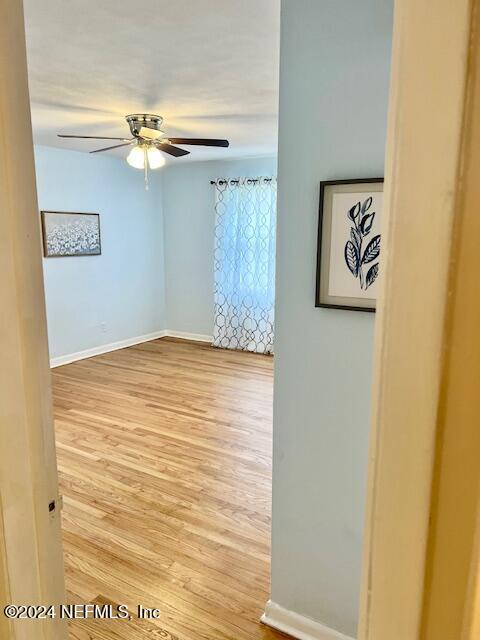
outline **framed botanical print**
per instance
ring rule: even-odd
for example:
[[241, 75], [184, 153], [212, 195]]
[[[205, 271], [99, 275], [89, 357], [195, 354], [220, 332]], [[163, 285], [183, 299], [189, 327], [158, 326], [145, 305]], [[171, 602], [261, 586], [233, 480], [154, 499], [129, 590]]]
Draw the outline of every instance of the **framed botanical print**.
[[379, 264], [381, 241], [381, 228], [383, 201], [383, 178], [328, 181], [320, 182], [320, 195], [317, 258], [316, 307], [340, 308], [364, 311], [375, 311], [379, 278], [381, 274]]
[[96, 213], [84, 213], [49, 211], [41, 211], [43, 246], [45, 257], [65, 257], [101, 255], [100, 221], [100, 216]]

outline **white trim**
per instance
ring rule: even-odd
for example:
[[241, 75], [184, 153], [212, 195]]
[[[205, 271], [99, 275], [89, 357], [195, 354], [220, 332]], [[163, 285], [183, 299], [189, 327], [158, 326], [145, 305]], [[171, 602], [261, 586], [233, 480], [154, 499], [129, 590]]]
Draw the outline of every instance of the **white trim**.
[[165, 332], [165, 336], [169, 337], [173, 337], [182, 339], [203, 342], [207, 342], [212, 343], [213, 339], [213, 335], [198, 334], [186, 332], [167, 329]]
[[299, 640], [353, 640], [353, 638], [347, 636], [307, 617], [301, 615], [288, 610], [269, 600], [266, 605], [265, 612], [261, 618], [261, 622], [273, 628], [290, 635]]
[[160, 331], [131, 338], [124, 340], [102, 345], [78, 352], [56, 357], [50, 359], [50, 367], [53, 368], [80, 360], [92, 357], [145, 342], [146, 342], [167, 336], [166, 330]]
[[213, 337], [208, 335], [183, 332], [171, 330], [163, 330], [108, 344], [102, 345], [78, 352], [56, 357], [50, 359], [50, 367], [53, 368], [77, 361], [117, 350], [165, 337], [173, 337], [188, 340], [212, 343]]

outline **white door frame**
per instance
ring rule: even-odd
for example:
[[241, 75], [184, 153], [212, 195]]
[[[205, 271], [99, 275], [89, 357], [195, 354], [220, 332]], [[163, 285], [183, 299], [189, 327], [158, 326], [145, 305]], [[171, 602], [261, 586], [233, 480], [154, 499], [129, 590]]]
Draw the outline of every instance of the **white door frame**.
[[16, 604], [51, 604], [65, 602], [57, 475], [51, 400], [50, 378], [39, 225], [27, 74], [23, 9], [21, 0], [0, 0], [0, 354], [0, 618], [1, 640], [65, 640], [67, 625], [58, 619], [46, 621], [34, 620], [7, 621], [3, 616], [3, 607], [9, 602]]
[[[472, 239], [480, 238], [480, 166], [479, 13], [479, 0], [397, 0], [395, 10], [392, 76], [386, 170], [386, 228], [382, 237], [384, 278], [377, 318], [375, 353], [373, 410], [359, 640], [472, 640], [478, 613], [474, 612], [479, 533], [476, 528], [480, 493], [480, 426], [480, 309], [478, 279], [478, 249], [472, 248]], [[473, 454], [460, 459], [460, 448]], [[472, 379], [477, 384], [476, 397], [472, 392]]]

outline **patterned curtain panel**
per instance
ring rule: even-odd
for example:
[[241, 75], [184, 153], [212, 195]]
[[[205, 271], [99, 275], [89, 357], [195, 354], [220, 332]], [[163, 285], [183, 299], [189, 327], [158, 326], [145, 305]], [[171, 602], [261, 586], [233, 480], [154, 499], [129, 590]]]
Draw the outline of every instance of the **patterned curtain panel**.
[[274, 331], [276, 197], [276, 179], [263, 177], [256, 179], [219, 180], [215, 183], [216, 201], [215, 254], [214, 258], [215, 290], [214, 346], [225, 348], [246, 350], [261, 353], [273, 353]]

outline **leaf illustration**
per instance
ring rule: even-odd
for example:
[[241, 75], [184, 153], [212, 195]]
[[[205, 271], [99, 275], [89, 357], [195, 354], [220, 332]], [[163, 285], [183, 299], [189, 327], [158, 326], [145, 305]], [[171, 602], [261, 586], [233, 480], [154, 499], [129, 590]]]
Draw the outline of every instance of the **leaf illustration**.
[[367, 235], [370, 231], [375, 217], [375, 212], [371, 213], [373, 214], [368, 214], [363, 217], [360, 223], [360, 229], [363, 236]]
[[366, 248], [363, 254], [362, 259], [362, 264], [368, 263], [376, 259], [380, 252], [380, 235], [376, 235], [369, 243]]
[[350, 231], [351, 239], [357, 250], [359, 250], [361, 242], [361, 240], [360, 236], [354, 227]]
[[360, 213], [361, 206], [361, 202], [357, 202], [348, 212], [348, 217], [353, 223], [357, 219]]
[[366, 280], [366, 290], [375, 281], [378, 275], [379, 271], [379, 264], [377, 263], [373, 265], [370, 268], [367, 273]]
[[362, 215], [366, 213], [370, 207], [372, 203], [373, 200], [371, 196], [370, 197], [366, 199], [363, 203], [361, 207], [361, 211]]
[[345, 261], [348, 267], [352, 274], [356, 277], [358, 276], [359, 260], [359, 256], [358, 251], [354, 244], [350, 241], [347, 241], [344, 252], [345, 257]]

